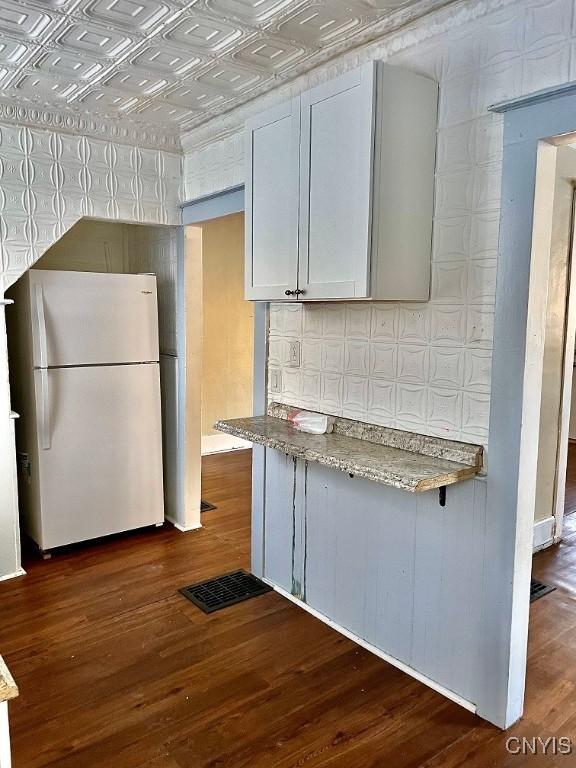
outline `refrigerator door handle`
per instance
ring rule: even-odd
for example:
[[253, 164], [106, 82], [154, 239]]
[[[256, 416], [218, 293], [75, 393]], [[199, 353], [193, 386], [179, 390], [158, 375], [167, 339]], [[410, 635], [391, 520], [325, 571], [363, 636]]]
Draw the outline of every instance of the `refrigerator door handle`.
[[39, 368], [46, 368], [48, 364], [47, 360], [48, 356], [47, 351], [47, 340], [43, 293], [42, 285], [37, 285], [35, 291], [36, 311], [38, 323], [39, 364]]
[[51, 448], [51, 437], [49, 395], [49, 371], [45, 368], [39, 369], [40, 383], [40, 422], [39, 435], [40, 449], [47, 450]]

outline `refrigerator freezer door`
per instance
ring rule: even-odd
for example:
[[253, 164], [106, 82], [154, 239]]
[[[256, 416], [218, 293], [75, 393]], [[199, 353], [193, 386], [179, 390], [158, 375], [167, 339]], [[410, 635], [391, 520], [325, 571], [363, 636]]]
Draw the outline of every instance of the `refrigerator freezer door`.
[[39, 473], [39, 493], [41, 508], [41, 548], [46, 549], [162, 522], [164, 518], [163, 499], [159, 365], [151, 364], [34, 370], [38, 425], [38, 466], [31, 469]]
[[34, 367], [51, 367], [153, 361], [159, 360], [156, 276], [33, 270], [28, 273], [31, 307]]

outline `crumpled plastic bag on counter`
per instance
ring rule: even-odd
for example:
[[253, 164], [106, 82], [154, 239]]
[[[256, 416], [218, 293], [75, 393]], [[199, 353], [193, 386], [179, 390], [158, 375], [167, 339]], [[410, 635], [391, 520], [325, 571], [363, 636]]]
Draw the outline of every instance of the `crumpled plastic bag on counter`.
[[287, 420], [298, 430], [309, 433], [318, 435], [331, 433], [333, 429], [335, 418], [324, 414], [302, 410], [293, 410], [288, 413]]

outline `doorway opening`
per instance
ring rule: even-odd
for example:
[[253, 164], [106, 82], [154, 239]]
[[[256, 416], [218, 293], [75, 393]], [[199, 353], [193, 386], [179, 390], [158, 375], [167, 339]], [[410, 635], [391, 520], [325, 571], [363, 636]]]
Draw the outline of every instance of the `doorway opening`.
[[231, 450], [251, 448], [251, 444], [244, 440], [214, 430], [214, 423], [219, 420], [252, 415], [254, 311], [252, 303], [244, 299], [244, 213], [240, 212], [211, 220], [201, 225], [202, 235], [202, 306], [203, 320], [202, 383], [201, 390], [202, 410], [201, 421], [202, 427], [201, 450], [203, 456]]
[[[205, 219], [185, 227], [185, 300], [184, 314], [186, 318], [186, 402], [187, 448], [191, 462], [196, 455], [200, 464], [196, 473], [198, 486], [202, 488], [201, 498], [210, 504], [210, 490], [216, 477], [225, 485], [225, 466], [231, 471], [250, 462], [251, 443], [218, 432], [213, 425], [219, 420], [253, 415], [254, 305], [244, 299], [244, 211], [240, 211]], [[207, 510], [202, 516], [202, 525], [216, 525], [219, 518], [227, 510]], [[235, 499], [235, 488], [229, 487], [230, 503]]]
[[547, 172], [540, 174], [536, 188], [533, 250], [536, 256], [539, 250], [548, 252], [547, 279], [539, 290], [543, 291], [542, 304], [544, 333], [542, 355], [542, 387], [540, 401], [533, 549], [538, 551], [560, 541], [569, 530], [576, 529], [576, 404], [572, 404], [576, 381], [573, 377], [576, 335], [576, 280], [574, 248], [574, 229], [576, 165], [576, 143], [552, 148], [553, 153], [547, 158], [546, 148], [539, 159]]

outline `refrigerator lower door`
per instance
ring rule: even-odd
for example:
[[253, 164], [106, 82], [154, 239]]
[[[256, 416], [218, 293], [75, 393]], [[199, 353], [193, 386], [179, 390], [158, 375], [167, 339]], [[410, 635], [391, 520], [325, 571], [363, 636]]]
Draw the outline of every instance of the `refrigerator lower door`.
[[41, 536], [40, 547], [46, 549], [158, 523], [164, 520], [159, 365], [147, 364], [34, 370], [38, 436], [38, 460]]

